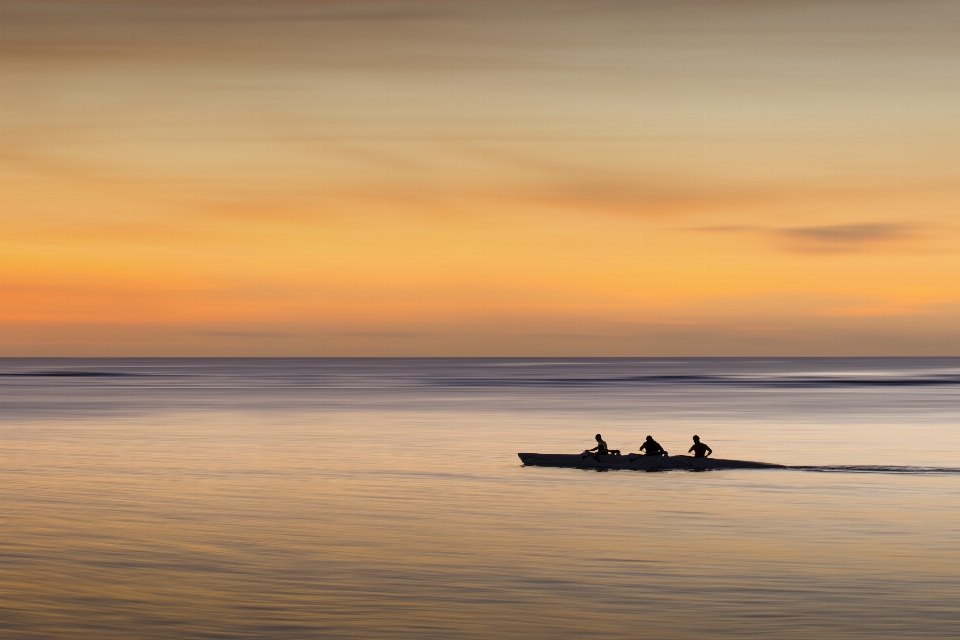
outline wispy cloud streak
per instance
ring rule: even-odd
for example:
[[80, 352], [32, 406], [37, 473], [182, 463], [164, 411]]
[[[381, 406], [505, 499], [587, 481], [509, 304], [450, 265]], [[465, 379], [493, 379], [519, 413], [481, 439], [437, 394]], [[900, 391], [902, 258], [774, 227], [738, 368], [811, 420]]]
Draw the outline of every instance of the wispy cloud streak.
[[911, 225], [892, 223], [863, 223], [855, 224], [827, 225], [789, 228], [773, 231], [773, 234], [786, 241], [793, 250], [815, 253], [827, 253], [860, 251], [879, 244], [914, 239], [917, 230]]
[[723, 225], [700, 227], [699, 231], [714, 233], [749, 234], [761, 237], [778, 248], [791, 252], [818, 254], [841, 253], [852, 253], [903, 242], [916, 240], [920, 236], [921, 227], [915, 224], [895, 223], [854, 223], [848, 224], [800, 226], [775, 228], [755, 225]]

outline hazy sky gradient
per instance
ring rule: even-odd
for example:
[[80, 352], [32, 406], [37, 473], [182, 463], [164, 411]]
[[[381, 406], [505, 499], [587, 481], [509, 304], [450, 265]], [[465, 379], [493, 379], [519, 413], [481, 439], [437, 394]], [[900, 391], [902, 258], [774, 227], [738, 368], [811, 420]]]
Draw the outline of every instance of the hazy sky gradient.
[[668, 1], [386, 2], [215, 1], [211, 2], [0, 1], [0, 355], [960, 355], [960, 6], [955, 2]]

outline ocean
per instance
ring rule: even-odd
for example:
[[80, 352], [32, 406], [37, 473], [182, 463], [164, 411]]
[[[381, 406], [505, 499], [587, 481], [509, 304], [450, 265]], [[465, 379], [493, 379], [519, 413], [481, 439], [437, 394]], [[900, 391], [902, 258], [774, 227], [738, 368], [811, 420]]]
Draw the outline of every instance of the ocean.
[[[601, 638], [960, 638], [960, 359], [875, 359], [0, 359], [0, 638]], [[786, 464], [801, 468], [653, 473], [523, 467], [517, 452], [578, 453], [593, 445], [596, 432], [613, 448], [634, 452], [649, 434], [673, 454], [685, 453], [697, 433], [718, 457]]]

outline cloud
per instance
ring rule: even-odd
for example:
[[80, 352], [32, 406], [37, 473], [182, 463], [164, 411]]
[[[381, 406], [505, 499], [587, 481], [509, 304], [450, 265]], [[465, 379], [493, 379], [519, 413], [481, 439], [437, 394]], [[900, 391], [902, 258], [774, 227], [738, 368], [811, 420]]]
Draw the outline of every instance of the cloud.
[[819, 225], [775, 228], [752, 225], [725, 225], [698, 227], [698, 231], [712, 233], [734, 233], [755, 235], [772, 242], [779, 248], [790, 252], [819, 254], [850, 253], [864, 251], [883, 244], [893, 243], [915, 239], [919, 231], [916, 225], [900, 223], [859, 223], [855, 224]]
[[851, 224], [798, 227], [775, 230], [769, 233], [785, 241], [790, 249], [807, 253], [835, 253], [860, 251], [876, 244], [911, 239], [915, 234], [915, 229], [909, 225], [893, 223], [862, 223]]

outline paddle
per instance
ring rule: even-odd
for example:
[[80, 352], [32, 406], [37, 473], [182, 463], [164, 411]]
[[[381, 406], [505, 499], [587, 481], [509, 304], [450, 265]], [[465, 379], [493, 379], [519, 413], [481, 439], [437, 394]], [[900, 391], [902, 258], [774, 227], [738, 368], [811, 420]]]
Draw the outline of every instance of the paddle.
[[619, 450], [612, 450], [608, 449], [608, 450], [602, 452], [598, 451], [596, 452], [592, 452], [588, 450], [583, 453], [580, 457], [582, 459], [588, 456], [592, 456], [599, 464], [600, 461], [598, 455], [622, 456]]
[[669, 455], [665, 449], [655, 454], [648, 454], [632, 453], [628, 455], [634, 456], [629, 460], [630, 462], [634, 461], [639, 458], [654, 457], [668, 457]]

